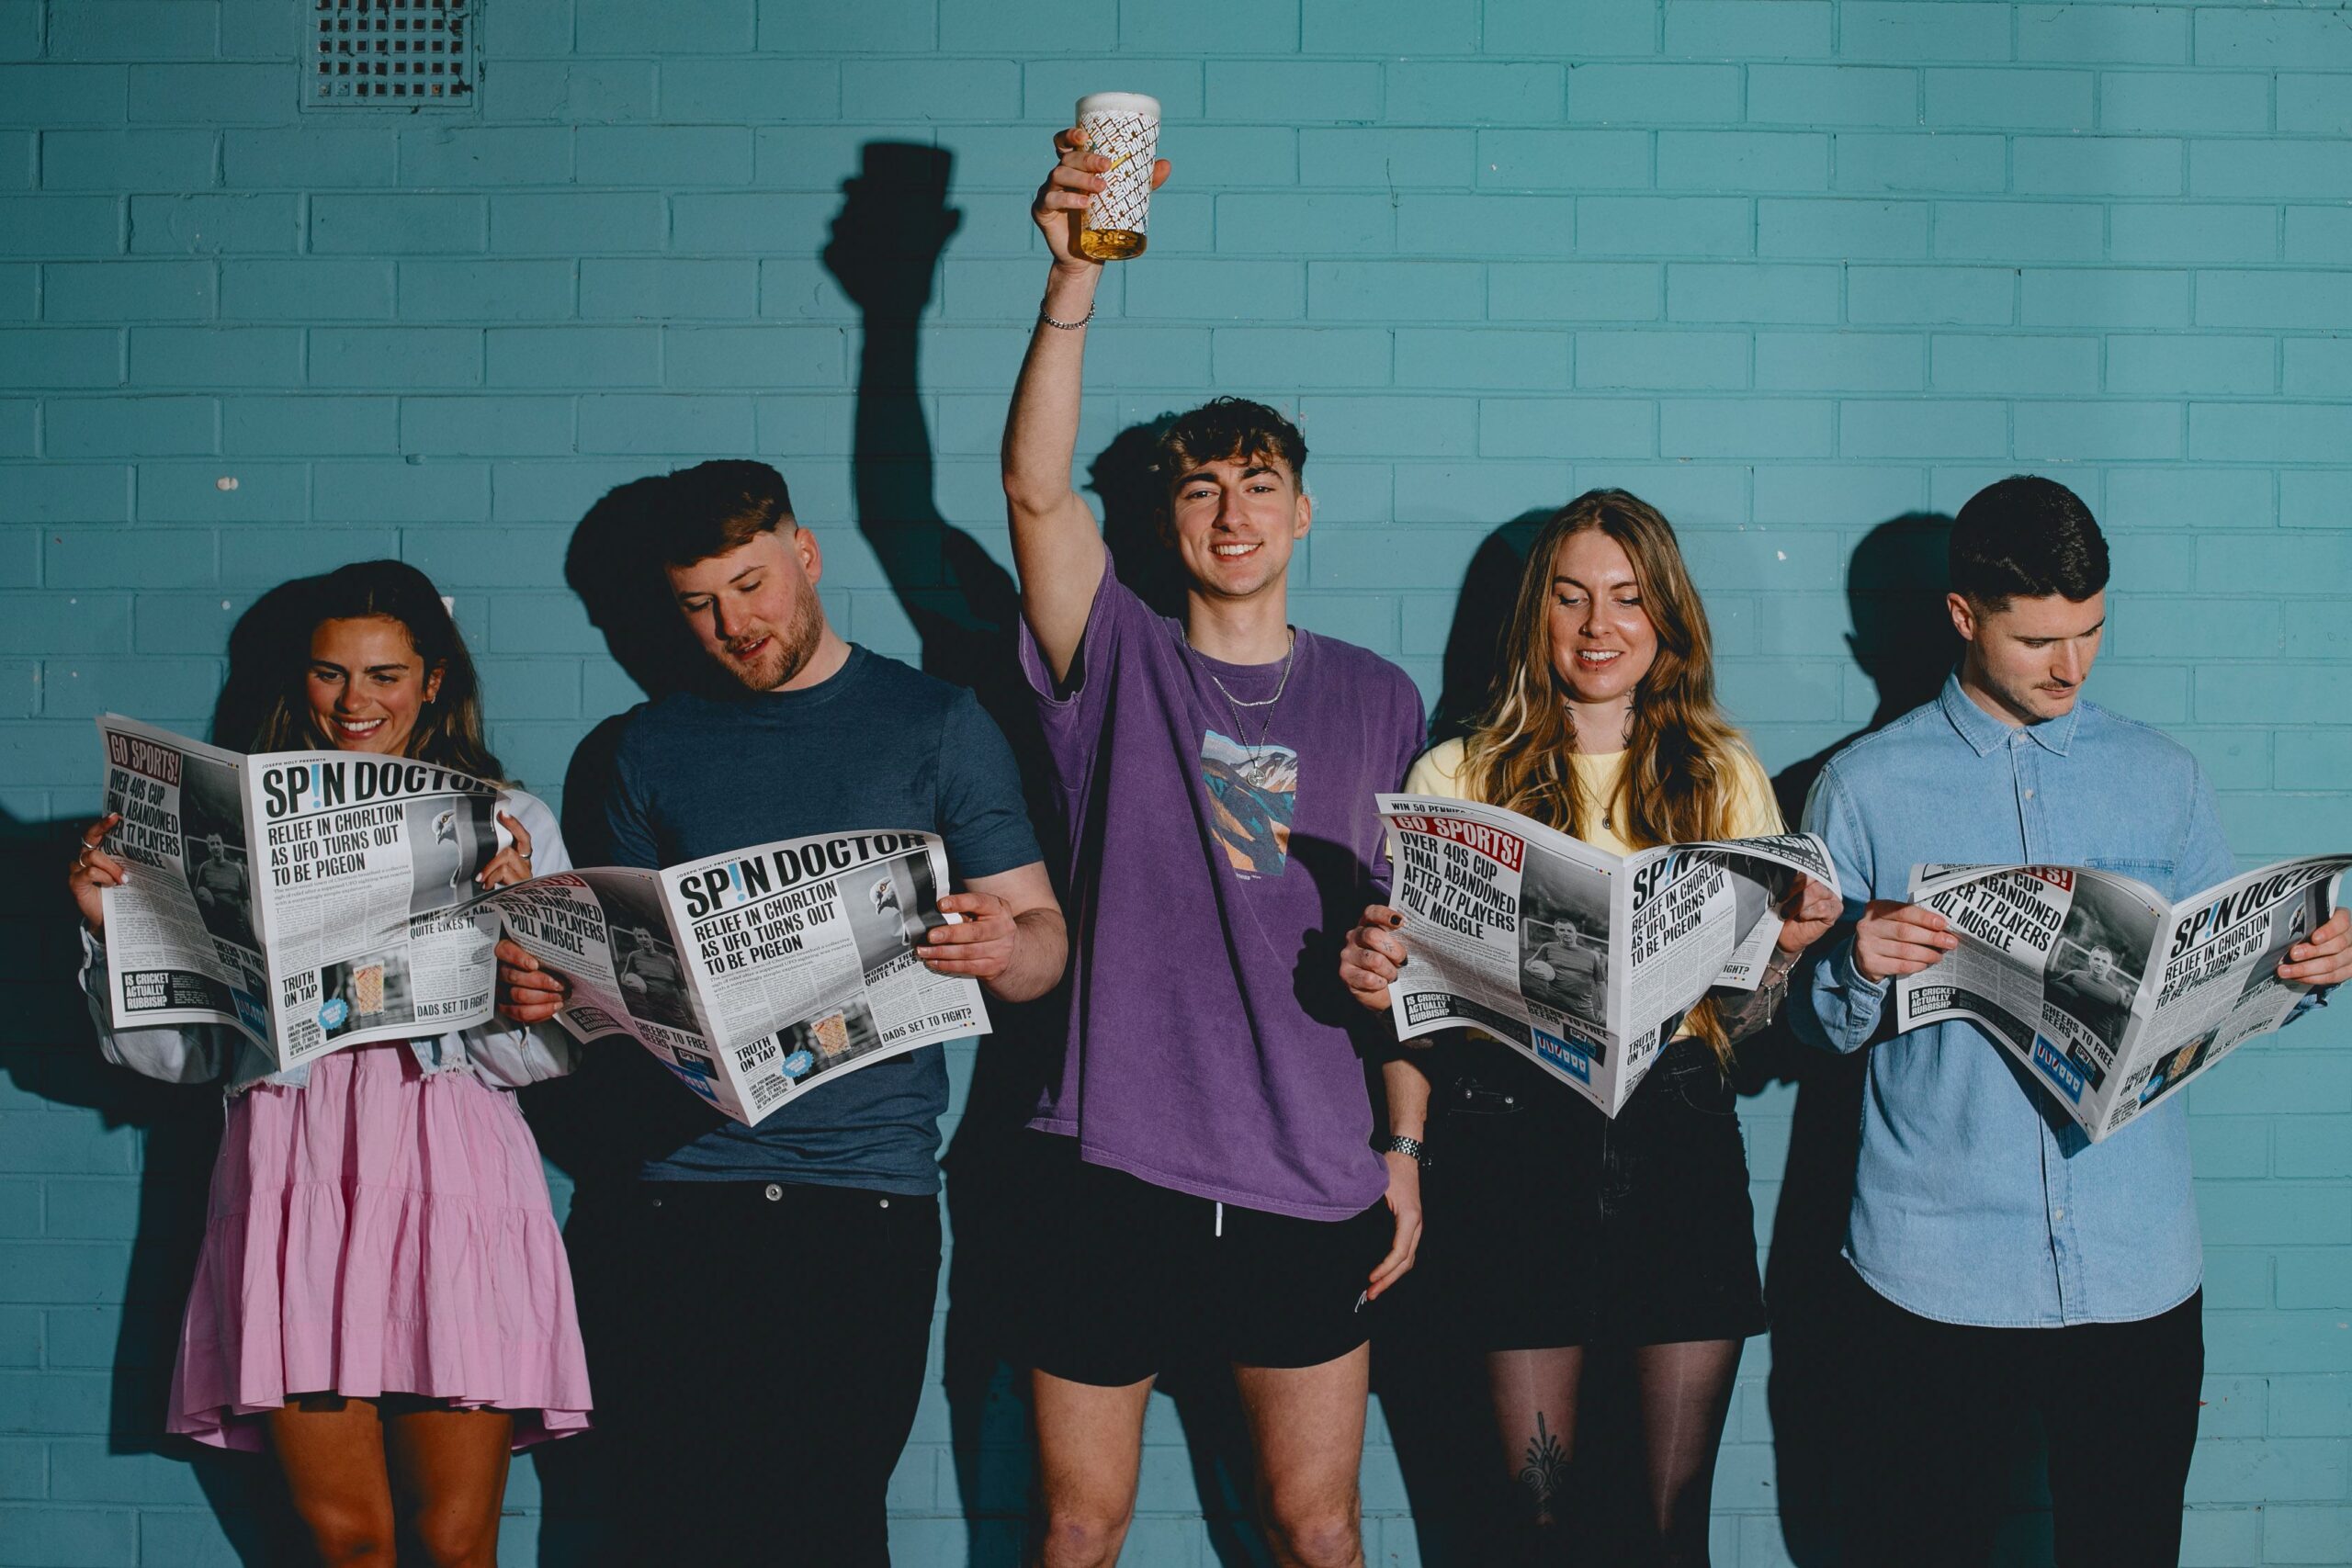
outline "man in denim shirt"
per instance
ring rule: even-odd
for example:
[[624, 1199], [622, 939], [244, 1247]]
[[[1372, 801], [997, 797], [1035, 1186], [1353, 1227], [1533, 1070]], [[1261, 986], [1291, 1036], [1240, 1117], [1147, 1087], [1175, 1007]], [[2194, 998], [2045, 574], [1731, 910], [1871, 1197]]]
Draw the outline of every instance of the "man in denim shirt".
[[[1973, 1023], [1946, 1022], [1891, 1035], [1890, 982], [1930, 966], [1958, 943], [1939, 914], [1902, 901], [1913, 864], [1930, 862], [2081, 864], [2123, 872], [2177, 899], [2234, 873], [2210, 785], [2188, 751], [2152, 729], [2078, 699], [2106, 622], [2107, 545], [2083, 502], [2052, 480], [2018, 476], [1984, 489], [1962, 508], [1952, 532], [1951, 613], [1966, 651], [1939, 697], [1842, 751], [1821, 773], [1804, 822], [1827, 841], [1857, 924], [1821, 953], [1792, 1022], [1813, 1043], [1844, 1053], [1871, 1047], [1847, 1255], [1867, 1286], [1856, 1385], [1869, 1390], [1860, 1540], [1848, 1560], [1872, 1568], [1984, 1563], [1992, 1548], [2018, 1427], [2037, 1411], [2047, 1431], [2058, 1562], [2174, 1565], [2202, 1375], [2201, 1258], [2183, 1103], [2168, 1099], [2112, 1140], [2094, 1146], [2008, 1055]], [[2280, 976], [2323, 987], [2352, 976], [2352, 919], [2340, 909], [2280, 964]]]

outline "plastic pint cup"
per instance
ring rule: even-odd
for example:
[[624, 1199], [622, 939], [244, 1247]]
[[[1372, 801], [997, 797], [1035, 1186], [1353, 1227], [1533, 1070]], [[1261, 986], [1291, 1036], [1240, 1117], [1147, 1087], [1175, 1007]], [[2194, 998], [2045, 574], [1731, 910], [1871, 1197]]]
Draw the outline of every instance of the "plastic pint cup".
[[364, 1016], [378, 1016], [384, 1011], [386, 966], [380, 961], [357, 966], [352, 972], [355, 1012]]
[[1114, 165], [1102, 175], [1106, 188], [1091, 197], [1085, 212], [1079, 241], [1080, 254], [1097, 261], [1126, 260], [1145, 251], [1160, 108], [1157, 99], [1139, 94], [1101, 93], [1082, 96], [1076, 104], [1076, 123], [1089, 137], [1089, 152], [1112, 158]]

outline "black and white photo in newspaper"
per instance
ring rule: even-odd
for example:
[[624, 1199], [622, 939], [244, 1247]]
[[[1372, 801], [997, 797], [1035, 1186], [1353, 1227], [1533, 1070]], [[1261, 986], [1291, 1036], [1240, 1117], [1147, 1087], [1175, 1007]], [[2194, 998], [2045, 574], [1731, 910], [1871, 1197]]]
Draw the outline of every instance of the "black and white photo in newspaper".
[[603, 915], [612, 982], [624, 1011], [639, 1022], [709, 1038], [711, 1023], [699, 1015], [692, 986], [668, 912], [666, 894], [658, 874], [616, 875], [600, 871], [586, 876], [586, 886]]
[[1531, 856], [1521, 875], [1519, 933], [1520, 991], [1529, 1003], [1539, 1010], [1538, 1021], [1573, 1025], [1585, 1039], [1604, 1039], [1608, 1036], [1612, 886], [1608, 873], [1561, 856], [1538, 852]]
[[103, 810], [122, 818], [105, 840], [106, 851], [133, 869], [126, 883], [104, 889], [109, 1015], [116, 1027], [209, 1023], [231, 1024], [266, 1045], [272, 1032], [267, 969], [257, 931], [249, 842], [239, 777], [243, 758], [110, 713], [97, 719], [104, 759]]
[[2064, 922], [2052, 939], [2045, 968], [2041, 1032], [2079, 1069], [2090, 1089], [2100, 1089], [2124, 1049], [2150, 952], [2168, 909], [2159, 895], [2134, 880], [2087, 869], [2076, 875]]
[[605, 867], [546, 875], [502, 889], [481, 900], [480, 908], [496, 917], [503, 935], [562, 983], [564, 998], [554, 1021], [582, 1042], [618, 1035], [634, 1039], [697, 1097], [730, 1116], [732, 1099], [697, 1011], [696, 1000], [681, 962], [659, 874], [640, 869]]

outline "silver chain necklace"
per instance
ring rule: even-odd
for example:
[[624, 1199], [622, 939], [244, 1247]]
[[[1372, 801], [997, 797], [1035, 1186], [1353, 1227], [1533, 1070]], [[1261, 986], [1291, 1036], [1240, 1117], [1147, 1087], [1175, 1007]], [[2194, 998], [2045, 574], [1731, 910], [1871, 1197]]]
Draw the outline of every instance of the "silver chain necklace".
[[1248, 742], [1240, 709], [1272, 709], [1282, 698], [1295, 661], [1297, 637], [1294, 629], [1292, 633], [1275, 693], [1267, 699], [1250, 701], [1236, 698], [1214, 671], [1207, 668], [1207, 656], [1201, 655], [1204, 671], [1227, 704], [1236, 728], [1236, 740], [1245, 742], [1251, 761], [1259, 760], [1270, 731], [1272, 715], [1269, 710], [1260, 727], [1255, 743]]

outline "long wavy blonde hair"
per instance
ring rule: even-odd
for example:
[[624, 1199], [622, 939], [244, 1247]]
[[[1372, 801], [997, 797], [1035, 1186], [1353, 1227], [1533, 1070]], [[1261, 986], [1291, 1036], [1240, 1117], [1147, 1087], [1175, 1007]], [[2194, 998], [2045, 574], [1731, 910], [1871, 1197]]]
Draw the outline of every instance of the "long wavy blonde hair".
[[[1747, 747], [1716, 704], [1709, 623], [1669, 522], [1651, 505], [1622, 490], [1596, 490], [1577, 497], [1547, 521], [1532, 544], [1501, 651], [1502, 665], [1487, 706], [1466, 740], [1462, 775], [1475, 795], [1582, 838], [1601, 818], [1634, 849], [1729, 835]], [[1627, 760], [1613, 800], [1588, 799], [1570, 760], [1577, 747], [1564, 684], [1555, 668], [1549, 615], [1555, 558], [1564, 542], [1585, 531], [1600, 531], [1623, 547], [1658, 643], [1653, 664], [1636, 687], [1626, 743]], [[1703, 1001], [1690, 1013], [1687, 1026], [1728, 1062], [1729, 1045], [1711, 1003]]]

